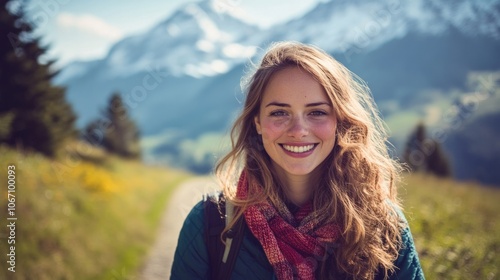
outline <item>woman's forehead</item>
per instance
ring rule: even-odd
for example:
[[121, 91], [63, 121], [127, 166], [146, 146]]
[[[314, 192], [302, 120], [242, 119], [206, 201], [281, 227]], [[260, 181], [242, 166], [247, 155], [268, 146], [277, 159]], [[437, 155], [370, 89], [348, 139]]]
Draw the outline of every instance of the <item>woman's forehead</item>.
[[262, 104], [265, 106], [267, 102], [296, 102], [319, 103], [331, 103], [330, 99], [327, 95], [322, 85], [310, 74], [301, 68], [295, 67], [288, 67], [276, 73], [272, 76], [263, 93]]

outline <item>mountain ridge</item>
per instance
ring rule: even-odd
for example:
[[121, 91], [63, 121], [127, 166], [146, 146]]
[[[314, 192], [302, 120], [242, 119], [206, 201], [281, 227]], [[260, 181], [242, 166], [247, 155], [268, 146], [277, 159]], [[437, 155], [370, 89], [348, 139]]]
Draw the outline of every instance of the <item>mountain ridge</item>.
[[[84, 65], [88, 63], [92, 66], [101, 61], [99, 66], [107, 70], [103, 75], [120, 76], [129, 76], [143, 71], [152, 64], [165, 68], [174, 76], [190, 75], [196, 78], [221, 74], [255, 56], [258, 48], [277, 40], [295, 40], [316, 45], [331, 53], [340, 53], [347, 54], [373, 50], [388, 41], [403, 37], [410, 32], [415, 32], [434, 35], [442, 33], [452, 27], [471, 36], [484, 35], [500, 40], [500, 2], [494, 1], [477, 3], [471, 0], [463, 0], [446, 5], [428, 0], [418, 0], [410, 2], [403, 2], [399, 0], [386, 0], [382, 1], [366, 0], [355, 1], [356, 6], [349, 2], [337, 0], [322, 2], [303, 16], [264, 30], [231, 15], [227, 10], [222, 12], [214, 6], [216, 1], [206, 1], [188, 3], [181, 7], [169, 17], [145, 32], [126, 37], [113, 45], [101, 60], [70, 62], [56, 79], [56, 83], [65, 84], [85, 71]], [[94, 67], [90, 67], [86, 72], [90, 72]], [[327, 28], [331, 25], [336, 28]]]
[[[105, 106], [107, 96], [114, 90], [135, 101], [129, 109], [141, 127], [146, 158], [189, 168], [198, 172], [206, 172], [211, 169], [217, 153], [211, 145], [219, 147], [218, 135], [223, 139], [234, 116], [241, 107], [242, 95], [240, 80], [263, 52], [261, 48], [276, 40], [297, 40], [322, 47], [368, 83], [379, 107], [386, 118], [395, 118], [406, 112], [413, 112], [406, 127], [392, 127], [395, 132], [407, 132], [430, 101], [419, 98], [425, 91], [437, 93], [430, 99], [453, 104], [452, 96], [448, 92], [454, 90], [465, 91], [467, 77], [471, 71], [500, 71], [500, 39], [498, 35], [500, 16], [499, 0], [477, 5], [474, 1], [441, 2], [432, 6], [424, 0], [410, 2], [358, 0], [354, 2], [333, 0], [319, 5], [303, 16], [265, 30], [250, 26], [239, 19], [222, 14], [205, 2], [186, 5], [147, 32], [127, 38], [116, 44], [104, 59], [87, 63], [76, 63], [62, 72], [57, 82], [68, 85], [68, 98], [79, 114], [78, 124], [81, 128], [99, 113], [99, 107]], [[471, 12], [452, 20], [445, 18], [439, 23], [440, 15], [462, 10], [472, 11], [478, 18], [470, 19]], [[143, 83], [155, 70], [161, 74], [152, 88]], [[120, 52], [135, 54], [126, 58], [134, 60], [130, 65], [116, 58]], [[177, 37], [171, 36], [173, 25], [184, 32]], [[205, 20], [211, 21], [204, 30], [196, 24]], [[404, 143], [404, 133], [396, 133], [397, 141]], [[458, 148], [450, 143], [448, 151], [455, 154]], [[238, 22], [239, 27], [231, 29], [229, 22]], [[485, 14], [493, 15], [493, 19], [479, 17]], [[194, 14], [199, 13], [203, 10], [203, 15], [198, 20]], [[156, 41], [146, 38], [164, 36]], [[337, 23], [345, 22], [345, 26], [339, 27]], [[181, 26], [192, 26], [185, 30]], [[135, 39], [135, 44], [127, 44]], [[197, 151], [190, 152], [195, 146]], [[470, 30], [479, 30], [473, 34]]]

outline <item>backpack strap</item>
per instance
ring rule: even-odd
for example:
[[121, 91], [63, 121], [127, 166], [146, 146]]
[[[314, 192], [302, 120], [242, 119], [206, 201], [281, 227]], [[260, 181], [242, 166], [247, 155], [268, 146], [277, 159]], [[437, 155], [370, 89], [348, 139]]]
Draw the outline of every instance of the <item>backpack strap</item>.
[[204, 235], [209, 257], [210, 279], [217, 279], [219, 271], [219, 265], [222, 258], [223, 250], [223, 244], [220, 238], [220, 235], [224, 228], [225, 224], [223, 212], [219, 211], [219, 206], [222, 204], [219, 201], [220, 197], [210, 196], [203, 202], [204, 206], [205, 228]]
[[225, 233], [224, 237], [226, 244], [223, 243], [220, 237], [227, 223], [229, 223], [233, 217], [234, 206], [226, 202], [221, 193], [218, 197], [210, 197], [204, 202], [205, 226], [205, 236], [209, 257], [210, 275], [211, 279], [222, 280], [230, 279], [243, 237], [246, 225], [242, 217], [234, 224], [234, 226]]

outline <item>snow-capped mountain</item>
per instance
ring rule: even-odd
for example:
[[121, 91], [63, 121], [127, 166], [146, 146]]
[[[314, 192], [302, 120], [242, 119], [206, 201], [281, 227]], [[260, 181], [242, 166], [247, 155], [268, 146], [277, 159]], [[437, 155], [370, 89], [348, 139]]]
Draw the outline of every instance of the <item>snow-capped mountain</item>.
[[368, 52], [410, 34], [440, 35], [453, 28], [469, 36], [483, 35], [498, 39], [500, 32], [500, 1], [483, 0], [438, 1], [424, 0], [405, 1], [399, 0], [357, 0], [353, 1], [333, 0], [321, 3], [302, 17], [266, 30], [261, 30], [242, 21], [228, 12], [228, 9], [217, 9], [217, 1], [206, 0], [187, 4], [168, 18], [145, 33], [127, 37], [114, 45], [104, 58], [87, 62], [75, 62], [67, 66], [56, 79], [57, 83], [69, 85], [72, 93], [71, 85], [77, 84], [87, 79], [100, 81], [111, 86], [115, 81], [150, 71], [154, 67], [175, 78], [184, 76], [198, 78], [220, 75], [245, 62], [256, 53], [257, 47], [264, 48], [268, 43], [278, 40], [296, 40], [317, 45], [331, 53], [342, 54], [338, 59], [348, 62], [353, 55]]
[[205, 2], [188, 4], [178, 11], [170, 18], [156, 26], [147, 33], [127, 38], [112, 47], [106, 59], [106, 66], [112, 75], [129, 75], [145, 69], [154, 62], [159, 67], [166, 69], [175, 76], [188, 75], [195, 77], [208, 76], [214, 76], [226, 72], [236, 64], [243, 61], [254, 54], [256, 50], [255, 46], [248, 46], [240, 43], [246, 38], [257, 32], [259, 28], [244, 23], [228, 14], [219, 14], [215, 9], [213, 2]]
[[283, 40], [294, 40], [316, 45], [332, 53], [356, 53], [369, 51], [391, 40], [403, 37], [410, 32], [416, 32], [424, 34], [440, 34], [452, 27], [469, 35], [484, 35], [500, 39], [500, 1], [477, 1], [471, 0], [449, 1], [416, 0], [412, 1], [392, 0], [359, 0], [355, 1], [333, 0], [322, 3], [302, 17], [266, 30], [261, 30], [257, 27], [244, 22], [224, 9], [217, 9], [217, 1], [205, 0], [187, 4], [168, 18], [145, 33], [127, 37], [116, 43], [102, 60], [87, 62], [76, 62], [68, 65], [57, 79], [57, 83], [64, 83], [87, 72], [103, 69], [99, 74], [108, 77], [124, 77], [145, 71], [152, 65], [166, 70], [174, 76], [188, 75], [196, 78], [217, 75], [228, 72], [231, 68], [246, 61], [256, 54], [258, 48], [264, 47], [272, 41]]
[[[187, 4], [147, 32], [127, 37], [114, 45], [103, 59], [86, 62], [75, 62], [67, 66], [56, 79], [57, 83], [67, 86], [68, 98], [78, 115], [78, 125], [82, 127], [99, 116], [99, 110], [105, 106], [109, 95], [114, 91], [121, 92], [129, 110], [141, 129], [145, 153], [149, 159], [160, 160], [205, 173], [212, 165], [213, 155], [221, 145], [220, 135], [224, 135], [236, 111], [241, 107], [242, 96], [239, 79], [247, 73], [249, 61], [255, 62], [270, 42], [281, 40], [295, 40], [316, 45], [328, 51], [368, 83], [383, 114], [396, 125], [396, 140], [403, 141], [413, 122], [403, 127], [396, 117], [417, 122], [420, 115], [416, 106], [425, 100], [439, 100], [440, 104], [453, 97], [448, 93], [455, 89], [467, 90], [466, 79], [471, 72], [500, 70], [500, 0], [440, 0], [380, 0], [334, 0], [319, 3], [317, 7], [300, 17], [264, 31], [217, 7], [215, 1], [206, 0]], [[439, 92], [439, 96], [430, 95], [429, 92]], [[461, 166], [460, 171], [469, 170]]]
[[270, 40], [294, 40], [314, 44], [332, 53], [339, 53], [369, 51], [391, 40], [403, 37], [410, 32], [417, 32], [423, 34], [438, 34], [444, 32], [452, 27], [469, 35], [485, 35], [500, 39], [500, 1], [476, 1], [472, 0], [450, 1], [418, 0], [407, 1], [399, 0], [360, 0], [354, 1], [332, 0], [320, 4], [304, 16], [273, 28], [269, 35]]
[[145, 33], [127, 37], [113, 45], [106, 56], [102, 59], [97, 61], [72, 63], [66, 67], [56, 81], [62, 84], [97, 68], [101, 77], [124, 77], [133, 75], [152, 67], [163, 69], [173, 76], [180, 76], [187, 75], [197, 78], [217, 75], [228, 72], [232, 67], [245, 61], [256, 53], [257, 46], [246, 44], [247, 39], [260, 31], [258, 27], [244, 22], [225, 10], [218, 8], [216, 1], [204, 1], [189, 3], [177, 10], [174, 14]]

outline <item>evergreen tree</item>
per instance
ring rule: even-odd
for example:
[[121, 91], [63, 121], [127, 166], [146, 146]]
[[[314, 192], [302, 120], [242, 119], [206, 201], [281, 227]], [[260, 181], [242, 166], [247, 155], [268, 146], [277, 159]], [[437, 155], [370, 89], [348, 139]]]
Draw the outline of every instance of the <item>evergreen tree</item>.
[[443, 151], [440, 144], [436, 142], [435, 150], [427, 157], [427, 169], [426, 171], [440, 177], [450, 177], [452, 174], [449, 160]]
[[50, 69], [54, 61], [43, 64], [39, 62], [42, 55], [46, 53], [47, 49], [40, 46], [40, 38], [33, 37], [33, 27], [25, 18], [22, 1], [14, 1], [0, 0], [0, 32], [2, 39], [0, 43], [0, 141], [10, 145], [38, 151], [49, 156], [54, 156], [64, 141], [75, 134], [74, 124], [75, 116], [70, 106], [65, 99], [65, 89], [52, 85], [52, 78], [57, 74]]
[[423, 123], [419, 123], [414, 132], [410, 136], [405, 148], [404, 159], [408, 166], [414, 171], [421, 171], [434, 174], [438, 176], [445, 177], [451, 176], [451, 171], [450, 162], [439, 143], [427, 136], [425, 127]]
[[134, 158], [140, 157], [139, 136], [138, 128], [129, 116], [127, 110], [119, 93], [113, 93], [110, 99], [108, 106], [103, 113], [103, 118], [91, 122], [85, 129], [85, 136], [86, 140], [95, 145], [100, 145], [110, 152], [123, 157]]
[[104, 134], [106, 130], [109, 125], [109, 121], [107, 122], [100, 118], [90, 122], [85, 128], [83, 131], [83, 136], [82, 138], [90, 144], [92, 145], [99, 146], [103, 147], [104, 146], [103, 141], [104, 143]]
[[428, 153], [427, 149], [424, 150], [423, 144], [426, 138], [425, 133], [426, 135], [425, 128], [423, 123], [419, 123], [416, 128], [415, 131], [410, 134], [409, 139], [406, 145], [404, 156], [404, 160], [410, 168], [414, 171], [420, 171], [425, 169], [426, 157], [426, 152]]

